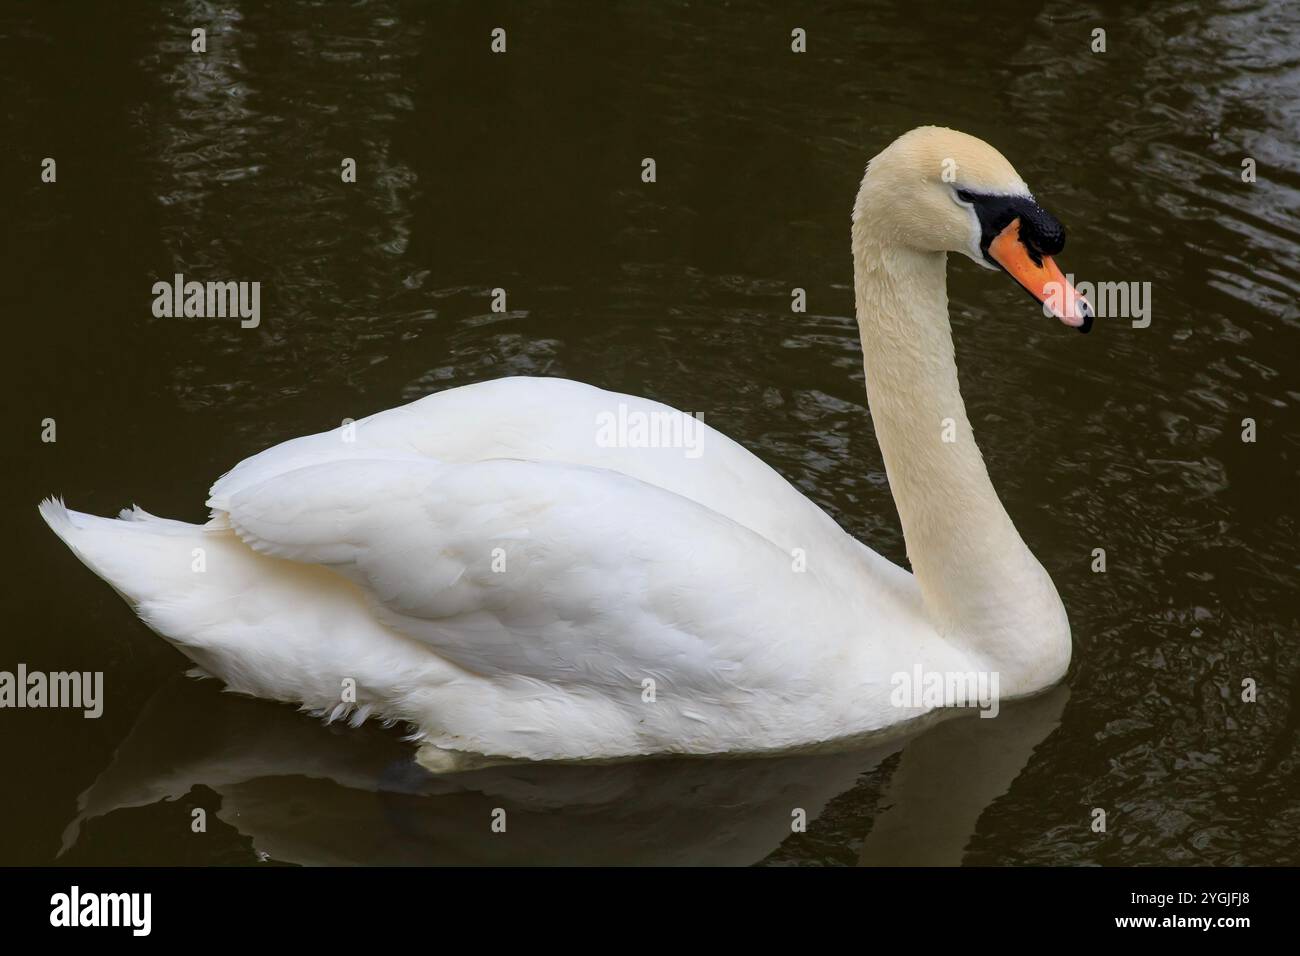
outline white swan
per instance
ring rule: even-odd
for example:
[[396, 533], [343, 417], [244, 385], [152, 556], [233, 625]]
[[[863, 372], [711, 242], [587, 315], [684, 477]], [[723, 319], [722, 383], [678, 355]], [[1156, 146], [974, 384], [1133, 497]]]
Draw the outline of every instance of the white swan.
[[[672, 412], [658, 403], [557, 379], [512, 378], [449, 390], [322, 434], [291, 440], [242, 462], [210, 489], [211, 520], [201, 527], [133, 511], [110, 520], [67, 510], [59, 500], [43, 501], [40, 514], [82, 561], [123, 595], [147, 624], [230, 689], [360, 721], [372, 714], [414, 725], [424, 766], [451, 770], [487, 757], [567, 760], [672, 753], [711, 754], [781, 752], [861, 738], [924, 714], [931, 706], [897, 706], [893, 677], [900, 673], [997, 672], [1003, 698], [1040, 691], [1063, 676], [1070, 658], [1070, 626], [1051, 580], [1018, 535], [989, 481], [959, 391], [947, 310], [945, 267], [950, 250], [1007, 271], [1042, 301], [1064, 280], [1050, 258], [1064, 244], [1061, 226], [1037, 205], [1006, 159], [982, 140], [928, 126], [903, 135], [870, 162], [854, 207], [852, 237], [856, 298], [871, 411], [914, 572], [910, 574], [859, 543], [756, 456], [700, 422], [698, 457], [677, 448], [612, 447], [597, 434], [609, 415]], [[1088, 328], [1091, 311], [1066, 284], [1054, 311], [1066, 324]]]

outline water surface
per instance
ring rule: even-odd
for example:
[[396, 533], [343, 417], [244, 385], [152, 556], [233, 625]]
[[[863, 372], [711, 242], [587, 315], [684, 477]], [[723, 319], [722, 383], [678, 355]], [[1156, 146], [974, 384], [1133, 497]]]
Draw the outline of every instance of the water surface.
[[[0, 668], [103, 670], [109, 698], [101, 720], [66, 712], [0, 711], [1, 863], [579, 862], [1188, 864], [1300, 863], [1300, 612], [1296, 508], [1300, 238], [1300, 13], [1288, 3], [1111, 3], [821, 4], [794, 13], [787, 4], [230, 3], [7, 6], [0, 13], [4, 238], [0, 290], [8, 337], [3, 491], [9, 534]], [[416, 774], [397, 731], [325, 727], [288, 707], [233, 697], [180, 676], [187, 666], [45, 529], [33, 506], [53, 492], [80, 510], [108, 514], [134, 501], [157, 514], [201, 521], [206, 486], [248, 453], [445, 388], [512, 374], [565, 376], [695, 410], [773, 465], [852, 533], [900, 563], [904, 547], [867, 411], [852, 300], [847, 215], [866, 160], [902, 131], [925, 122], [955, 126], [996, 144], [1070, 231], [1062, 264], [1080, 279], [1152, 283], [1151, 326], [1104, 320], [1085, 338], [1041, 317], [1009, 281], [953, 259], [949, 290], [964, 394], [996, 488], [1060, 591], [1074, 628], [1074, 662], [1064, 688], [989, 721], [955, 721], [882, 751], [775, 761], [655, 761], [606, 767], [492, 768], [451, 779]], [[262, 281], [262, 325], [153, 318], [151, 285], [174, 274]], [[510, 810], [510, 837], [493, 837], [485, 824], [493, 807]], [[208, 27], [208, 53], [189, 53], [191, 27]], [[508, 29], [508, 54], [487, 52], [492, 27]], [[358, 159], [359, 182], [339, 184], [342, 157]], [[790, 313], [791, 288], [807, 289], [809, 314]], [[790, 807], [808, 810], [808, 832], [791, 834]], [[808, 54], [788, 50], [794, 26], [808, 30]], [[57, 184], [39, 182], [44, 156], [57, 158]], [[190, 833], [191, 811], [209, 811], [208, 834]], [[508, 289], [508, 312], [489, 311], [493, 287]], [[1092, 807], [1108, 809], [1107, 833], [1090, 830]], [[640, 182], [644, 156], [657, 159], [658, 183]], [[1240, 702], [1245, 677], [1258, 682], [1258, 702]], [[1107, 30], [1107, 52], [1090, 52], [1094, 28]], [[57, 443], [40, 441], [43, 419], [56, 419]], [[1258, 182], [1241, 182], [1245, 157], [1257, 161]], [[1242, 442], [1242, 419], [1254, 419], [1259, 440]], [[1095, 548], [1107, 552], [1107, 573], [1091, 572]]]

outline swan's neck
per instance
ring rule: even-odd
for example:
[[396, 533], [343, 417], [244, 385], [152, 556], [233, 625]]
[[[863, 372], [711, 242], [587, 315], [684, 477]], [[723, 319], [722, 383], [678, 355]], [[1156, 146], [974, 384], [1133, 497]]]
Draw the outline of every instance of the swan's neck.
[[904, 533], [908, 555], [931, 621], [945, 638], [968, 648], [989, 670], [1000, 670], [1002, 692], [1009, 696], [1038, 689], [1059, 679], [1069, 661], [1069, 626], [1052, 582], [1022, 540], [994, 490], [975, 440], [960, 391], [949, 322], [946, 286], [946, 255], [874, 243], [859, 233], [854, 242], [855, 292], [871, 414]]

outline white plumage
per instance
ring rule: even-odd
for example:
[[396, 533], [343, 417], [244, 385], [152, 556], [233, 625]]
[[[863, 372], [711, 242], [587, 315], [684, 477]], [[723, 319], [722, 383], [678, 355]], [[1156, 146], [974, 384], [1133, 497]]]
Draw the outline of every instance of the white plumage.
[[[661, 753], [781, 752], [864, 737], [920, 715], [924, 709], [891, 703], [891, 678], [898, 672], [1000, 670], [1008, 696], [1035, 691], [1059, 678], [1069, 657], [1068, 625], [1050, 582], [1019, 539], [987, 482], [977, 447], [939, 447], [938, 411], [960, 407], [954, 367], [949, 395], [942, 347], [926, 344], [935, 324], [947, 335], [947, 315], [935, 316], [923, 269], [878, 282], [858, 263], [858, 296], [870, 384], [912, 379], [872, 405], [914, 564], [940, 569], [919, 581], [853, 539], [773, 470], [735, 442], [701, 423], [697, 458], [678, 448], [610, 447], [596, 438], [602, 415], [672, 412], [657, 403], [559, 379], [512, 378], [449, 390], [335, 430], [285, 442], [241, 463], [210, 489], [211, 521], [199, 527], [136, 511], [110, 521], [42, 503], [44, 519], [89, 567], [120, 591], [150, 626], [234, 691], [297, 703], [329, 717], [376, 715], [414, 725], [425, 765], [444, 770], [484, 757], [570, 760]], [[876, 341], [900, 342], [899, 330], [925, 355], [875, 349]], [[963, 567], [980, 550], [991, 553], [987, 569]], [[969, 221], [961, 220], [953, 244], [969, 246]], [[944, 615], [970, 606], [970, 625]], [[917, 285], [912, 301], [897, 294], [909, 281]], [[936, 528], [953, 540], [929, 545]], [[937, 404], [917, 409], [917, 393]]]

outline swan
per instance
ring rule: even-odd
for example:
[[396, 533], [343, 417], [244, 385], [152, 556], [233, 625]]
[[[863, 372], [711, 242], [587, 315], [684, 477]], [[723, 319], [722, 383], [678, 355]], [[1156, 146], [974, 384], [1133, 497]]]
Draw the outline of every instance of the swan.
[[39, 504], [40, 515], [82, 562], [124, 596], [144, 622], [230, 691], [292, 703], [331, 720], [376, 717], [411, 726], [418, 762], [432, 771], [466, 770], [486, 761], [624, 759], [656, 754], [757, 755], [848, 745], [954, 708], [897, 693], [900, 675], [995, 674], [1001, 699], [1031, 695], [1060, 681], [1071, 659], [1070, 623], [1051, 579], [1022, 540], [990, 482], [960, 395], [947, 307], [946, 260], [950, 251], [1009, 274], [1062, 323], [1087, 332], [1093, 313], [1051, 259], [1064, 245], [1064, 231], [998, 151], [975, 136], [923, 126], [899, 137], [869, 162], [852, 211], [852, 259], [869, 407], [905, 538], [911, 573], [864, 546], [747, 449], [693, 418], [690, 447], [598, 438], [608, 421], [668, 422], [683, 414], [659, 403], [562, 379], [515, 377], [450, 389], [320, 434], [293, 439], [252, 456], [218, 479], [209, 491], [210, 520], [199, 526], [131, 509], [112, 519], [81, 514], [52, 497]]

